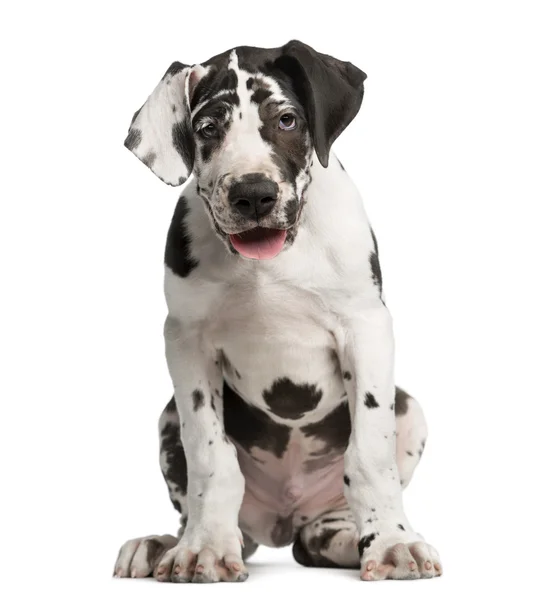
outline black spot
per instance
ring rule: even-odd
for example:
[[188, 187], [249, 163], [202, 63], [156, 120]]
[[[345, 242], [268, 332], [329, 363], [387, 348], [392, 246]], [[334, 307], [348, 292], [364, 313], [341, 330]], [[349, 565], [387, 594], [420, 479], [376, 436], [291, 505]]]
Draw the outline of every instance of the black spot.
[[372, 534], [365, 536], [363, 536], [360, 540], [358, 544], [358, 550], [360, 559], [361, 559], [363, 555], [365, 550], [369, 547], [374, 540], [377, 534], [373, 533]]
[[271, 91], [262, 87], [260, 87], [252, 94], [251, 98], [251, 102], [255, 103], [260, 104], [263, 102], [272, 95]]
[[152, 567], [156, 566], [157, 559], [161, 557], [164, 552], [164, 544], [156, 539], [150, 539], [145, 541], [147, 553], [146, 554], [146, 560], [148, 564]]
[[350, 484], [350, 479], [345, 473], [344, 478], [344, 484], [347, 486], [351, 485]]
[[311, 538], [308, 543], [308, 549], [312, 552], [318, 553], [322, 550], [326, 550], [328, 549], [333, 538], [340, 530], [339, 528], [323, 528], [320, 532], [316, 537]]
[[410, 397], [405, 391], [397, 387], [395, 394], [395, 414], [398, 416], [405, 415], [408, 410], [408, 401]]
[[174, 397], [172, 397], [170, 401], [167, 404], [165, 408], [166, 413], [171, 414], [177, 413], [177, 410]]
[[375, 408], [379, 407], [379, 405], [375, 398], [373, 394], [369, 392], [368, 391], [365, 395], [365, 399], [364, 404], [369, 408]]
[[285, 207], [286, 227], [292, 227], [297, 221], [300, 204], [298, 197], [291, 197], [286, 203]]
[[202, 391], [198, 389], [195, 389], [192, 394], [193, 404], [194, 410], [197, 411], [203, 406], [204, 402], [204, 395]]
[[406, 454], [410, 456], [413, 456], [413, 453], [409, 451], [406, 451]]
[[393, 403], [389, 406], [389, 410], [392, 411], [393, 411], [395, 407], [394, 403]]
[[343, 374], [344, 379], [350, 381], [352, 377], [351, 373], [348, 371], [344, 371]]
[[319, 403], [322, 397], [322, 391], [318, 389], [315, 385], [305, 384], [296, 384], [286, 377], [275, 380], [269, 390], [264, 390], [262, 394], [265, 401], [272, 412], [277, 415], [283, 418], [296, 419], [303, 417], [305, 413], [314, 409]]
[[124, 146], [131, 151], [132, 151], [138, 147], [142, 140], [142, 134], [140, 130], [135, 128], [130, 129], [126, 138], [124, 142]]
[[203, 495], [203, 493], [199, 493], [198, 496], [198, 497], [202, 497]]
[[342, 522], [343, 520], [342, 518], [328, 517], [327, 518], [323, 518], [321, 519], [321, 523], [324, 524], [338, 522]]
[[405, 529], [402, 524], [398, 524], [397, 526], [400, 530], [405, 531]]
[[184, 496], [187, 491], [187, 467], [184, 449], [181, 443], [179, 432], [179, 428], [177, 423], [169, 422], [163, 428], [161, 432], [160, 446], [160, 450], [165, 456], [166, 467], [162, 471], [170, 491], [170, 488], [172, 484], [178, 487], [179, 492]]
[[212, 440], [211, 439], [208, 443], [209, 445], [213, 445], [214, 441]]
[[176, 111], [176, 105], [174, 104], [172, 104], [171, 107], [173, 113], [177, 112]]
[[371, 252], [369, 260], [370, 260], [371, 271], [372, 277], [374, 283], [379, 289], [381, 294], [382, 288], [382, 275], [378, 256], [375, 252]]
[[246, 82], [246, 86], [248, 90], [251, 90], [253, 86], [254, 82], [254, 78], [253, 77], [249, 77]]
[[211, 396], [210, 405], [213, 411], [216, 412], [216, 408], [213, 393]]
[[142, 160], [142, 161], [147, 167], [151, 168], [156, 160], [157, 156], [155, 152], [150, 152], [144, 156]]
[[289, 443], [291, 428], [273, 421], [267, 413], [247, 403], [232, 389], [225, 382], [223, 390], [224, 424], [226, 433], [241, 446], [248, 451], [255, 447], [268, 451], [280, 458], [284, 453]]
[[271, 539], [275, 547], [283, 547], [291, 544], [295, 536], [295, 529], [293, 523], [294, 514], [293, 513], [286, 517], [279, 516], [271, 532]]
[[349, 407], [347, 402], [343, 402], [321, 420], [317, 422], [306, 425], [300, 428], [303, 433], [308, 437], [314, 437], [326, 443], [325, 447], [316, 453], [311, 453], [311, 455], [324, 455], [328, 453], [341, 454], [346, 450], [351, 432], [351, 427]]
[[191, 272], [200, 263], [191, 255], [191, 236], [187, 227], [186, 220], [189, 210], [186, 199], [182, 196], [179, 200], [176, 207], [168, 233], [165, 251], [165, 264], [177, 275], [181, 277], [187, 277]]
[[171, 131], [172, 141], [174, 147], [181, 157], [187, 169], [188, 173], [190, 173], [193, 167], [194, 161], [194, 141], [191, 126], [184, 120], [174, 124]]

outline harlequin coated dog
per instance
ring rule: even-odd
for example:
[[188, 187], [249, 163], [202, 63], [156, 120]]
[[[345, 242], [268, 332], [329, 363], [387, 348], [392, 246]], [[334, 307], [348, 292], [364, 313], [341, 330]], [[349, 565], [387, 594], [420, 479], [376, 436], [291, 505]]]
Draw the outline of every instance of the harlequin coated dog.
[[164, 330], [166, 357], [175, 393], [159, 419], [160, 465], [174, 506], [182, 516], [179, 536], [153, 535], [130, 540], [121, 547], [114, 572], [117, 577], [154, 577], [160, 581], [187, 582], [244, 581], [248, 574], [244, 562], [260, 544], [275, 547], [293, 545], [294, 560], [305, 566], [355, 568], [363, 580], [431, 578], [443, 572], [438, 554], [413, 528], [403, 510], [402, 493], [422, 455], [428, 431], [419, 403], [394, 384], [392, 320], [384, 301], [377, 243], [356, 187], [330, 147], [361, 108], [366, 75], [352, 64], [318, 52], [296, 40], [279, 49], [237, 47], [195, 66], [174, 62], [133, 119], [124, 145], [165, 182], [176, 187], [194, 175], [182, 192], [172, 219], [165, 250], [165, 292], [168, 309]]

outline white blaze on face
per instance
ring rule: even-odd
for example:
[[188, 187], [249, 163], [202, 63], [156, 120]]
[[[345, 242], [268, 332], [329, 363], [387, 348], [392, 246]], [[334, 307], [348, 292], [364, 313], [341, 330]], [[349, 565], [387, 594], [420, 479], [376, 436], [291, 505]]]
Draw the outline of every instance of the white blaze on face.
[[232, 51], [229, 68], [236, 72], [238, 79], [237, 91], [239, 99], [239, 106], [233, 108], [231, 123], [223, 144], [215, 158], [216, 165], [220, 172], [230, 173], [230, 179], [236, 179], [248, 173], [262, 173], [275, 181], [279, 181], [280, 175], [272, 158], [272, 146], [261, 137], [260, 129], [263, 125], [259, 112], [259, 104], [251, 101], [253, 91], [247, 88], [247, 81], [253, 78], [253, 74], [238, 68], [236, 51]]

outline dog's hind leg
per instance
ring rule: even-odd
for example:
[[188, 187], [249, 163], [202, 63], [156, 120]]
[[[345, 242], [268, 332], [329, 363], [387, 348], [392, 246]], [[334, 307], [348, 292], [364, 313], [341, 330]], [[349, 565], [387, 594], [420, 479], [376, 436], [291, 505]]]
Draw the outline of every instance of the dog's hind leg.
[[181, 439], [180, 423], [174, 397], [168, 403], [159, 418], [160, 457], [160, 467], [168, 488], [170, 499], [174, 507], [181, 514], [181, 522], [179, 536], [187, 521], [187, 467], [185, 454]]
[[[175, 547], [178, 543], [187, 522], [188, 515], [187, 508], [187, 487], [188, 483], [186, 459], [181, 439], [181, 425], [173, 397], [163, 411], [159, 420], [160, 456], [160, 466], [169, 492], [169, 496], [174, 507], [181, 515], [179, 531], [176, 537], [169, 535], [160, 536], [156, 535], [132, 539], [128, 541], [121, 547], [114, 570], [114, 575], [118, 577], [133, 577], [140, 578], [152, 575], [160, 579], [167, 578], [166, 575], [156, 570], [166, 551]], [[242, 557], [244, 561], [255, 552], [258, 546], [250, 537], [243, 533]]]
[[404, 489], [409, 483], [413, 473], [422, 455], [428, 435], [426, 421], [421, 407], [417, 400], [398, 387], [397, 386], [395, 400], [396, 428], [397, 444], [396, 442], [397, 464], [401, 484]]
[[156, 576], [160, 574], [154, 572], [166, 551], [176, 546], [181, 536], [182, 530], [187, 520], [187, 504], [186, 500], [187, 486], [187, 466], [180, 435], [180, 425], [178, 416], [173, 397], [163, 411], [159, 420], [160, 458], [160, 465], [169, 493], [172, 503], [181, 516], [178, 538], [170, 535], [159, 536], [155, 535], [129, 540], [121, 547], [113, 573], [117, 577], [130, 577], [141, 578], [151, 575]]
[[[321, 567], [360, 568], [361, 554], [368, 542], [368, 537], [362, 539], [352, 514], [348, 508], [326, 512], [302, 527], [293, 547], [293, 556], [298, 563], [305, 566]], [[396, 441], [397, 463], [401, 485], [406, 488], [421, 457], [427, 437], [427, 429], [425, 419], [419, 403], [402, 390], [397, 387], [394, 407], [396, 418]], [[421, 542], [409, 546], [410, 560], [415, 561], [420, 574], [424, 577], [433, 577], [441, 572], [435, 550]], [[366, 527], [375, 526], [378, 518], [375, 510], [364, 522]], [[428, 566], [427, 556], [434, 557], [434, 570]]]

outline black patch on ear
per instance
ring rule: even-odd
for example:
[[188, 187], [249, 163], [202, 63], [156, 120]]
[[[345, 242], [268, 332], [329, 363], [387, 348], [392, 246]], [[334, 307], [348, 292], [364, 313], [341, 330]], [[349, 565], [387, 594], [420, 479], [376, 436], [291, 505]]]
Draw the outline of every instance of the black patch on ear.
[[304, 416], [305, 413], [314, 409], [319, 403], [323, 394], [321, 390], [317, 389], [316, 385], [306, 384], [297, 384], [293, 382], [285, 376], [274, 381], [271, 388], [263, 391], [262, 395], [266, 403], [272, 412], [280, 417], [290, 419], [298, 419]]
[[324, 167], [328, 167], [329, 153], [332, 145], [357, 114], [363, 100], [365, 74], [351, 63], [338, 60], [330, 56], [317, 52], [310, 47], [298, 41], [291, 41], [282, 48], [282, 55], [276, 59], [275, 66], [291, 77], [296, 94], [305, 108], [314, 145], [320, 162]]
[[175, 123], [172, 128], [172, 142], [174, 147], [181, 157], [187, 168], [188, 173], [191, 173], [194, 163], [194, 157], [195, 147], [192, 129], [185, 119], [183, 121]]
[[368, 391], [365, 395], [365, 399], [364, 404], [369, 408], [377, 408], [380, 406], [379, 405], [375, 398], [373, 394], [369, 392]]
[[[124, 146], [131, 151], [132, 151], [138, 147], [142, 140], [142, 132], [138, 129], [134, 128], [129, 131], [127, 136], [124, 142]], [[138, 113], [138, 111], [133, 118], [133, 121]]]
[[308, 437], [314, 437], [325, 442], [325, 447], [319, 451], [310, 455], [319, 456], [324, 455], [329, 452], [340, 453], [344, 452], [347, 448], [351, 432], [350, 412], [347, 402], [343, 402], [321, 420], [317, 422], [306, 425], [300, 428], [303, 433]]
[[185, 197], [181, 196], [177, 204], [168, 233], [167, 238], [165, 252], [165, 264], [177, 275], [183, 278], [187, 277], [190, 273], [199, 263], [191, 254], [191, 237], [188, 231], [185, 220], [189, 210]]
[[291, 427], [275, 422], [262, 410], [246, 403], [241, 397], [224, 382], [223, 393], [224, 423], [226, 434], [249, 452], [254, 446], [265, 450], [281, 458], [286, 450], [290, 439]]
[[199, 389], [195, 389], [192, 394], [193, 404], [194, 411], [198, 411], [204, 404], [204, 396], [203, 392]]
[[396, 387], [395, 400], [395, 412], [396, 416], [400, 416], [406, 414], [408, 410], [408, 401], [410, 397], [405, 391], [398, 387]]

